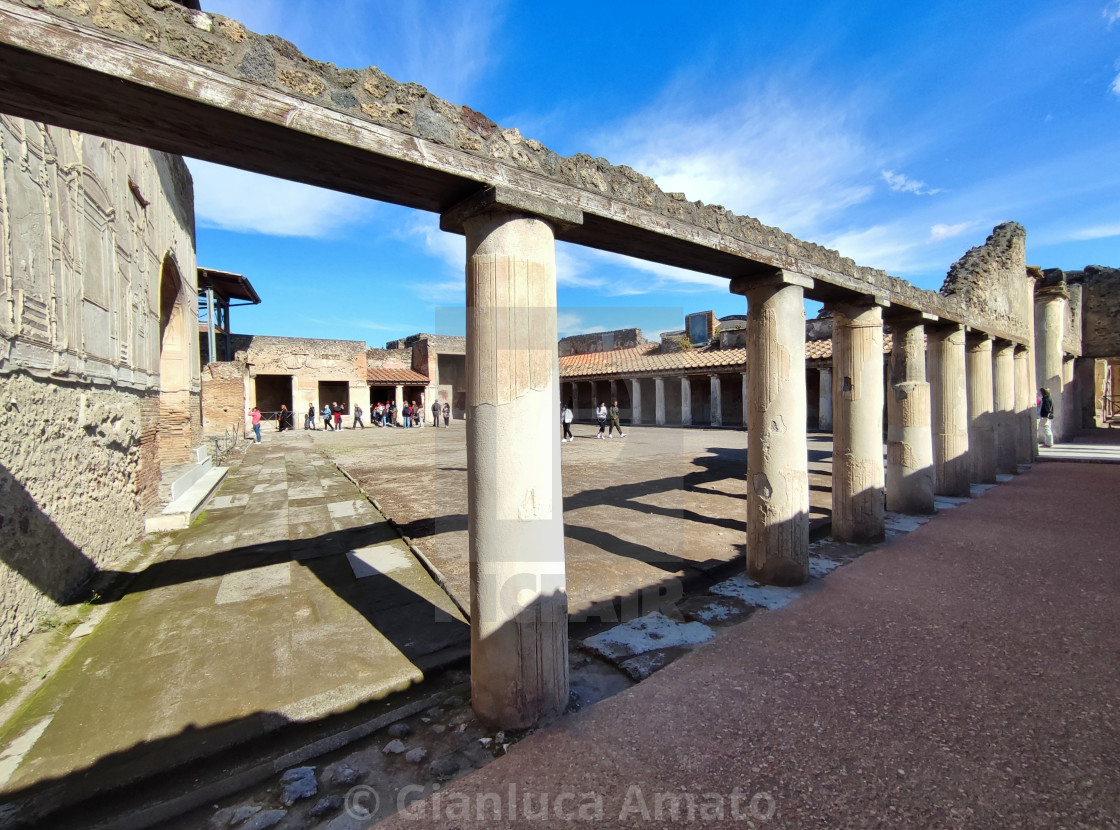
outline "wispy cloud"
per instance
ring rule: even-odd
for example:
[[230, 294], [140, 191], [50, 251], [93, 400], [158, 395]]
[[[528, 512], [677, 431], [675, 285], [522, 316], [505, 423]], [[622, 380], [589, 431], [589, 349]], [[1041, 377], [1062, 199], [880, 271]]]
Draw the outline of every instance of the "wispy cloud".
[[1084, 228], [1076, 229], [1064, 236], [1065, 240], [1078, 241], [1100, 239], [1108, 238], [1116, 236], [1120, 236], [1120, 222], [1093, 226]]
[[854, 101], [821, 100], [809, 90], [785, 89], [775, 82], [763, 89], [743, 89], [727, 97], [728, 105], [712, 109], [710, 98], [684, 83], [667, 91], [655, 104], [604, 131], [593, 140], [613, 162], [627, 164], [653, 177], [664, 190], [684, 192], [689, 198], [722, 205], [803, 236], [814, 236], [822, 225], [873, 195], [868, 176], [874, 168], [874, 150], [865, 139], [859, 122], [861, 107]]
[[904, 174], [883, 170], [881, 174], [882, 179], [886, 182], [892, 191], [912, 193], [916, 195], [932, 195], [941, 192], [941, 188], [927, 189], [925, 182], [912, 179]]
[[931, 226], [929, 237], [931, 241], [939, 241], [956, 237], [974, 228], [979, 226], [980, 223], [973, 221], [949, 225], [945, 224], [935, 224]]
[[575, 313], [560, 311], [557, 315], [557, 319], [558, 333], [560, 337], [564, 337], [574, 335], [607, 331], [606, 327], [601, 325], [590, 325], [586, 323], [581, 315]]
[[[1119, 98], [1120, 96], [1120, 71], [1113, 80], [1110, 86], [1110, 91]], [[1117, 61], [1116, 68], [1120, 70], [1120, 61]]]
[[374, 209], [373, 204], [359, 198], [298, 183], [264, 176], [189, 158], [188, 163], [194, 182], [196, 219], [201, 226], [243, 233], [256, 233], [275, 236], [319, 238], [329, 237], [352, 225], [367, 220]]
[[1109, 28], [1120, 20], [1120, 0], [1111, 0], [1102, 11], [1102, 15], [1106, 21]]

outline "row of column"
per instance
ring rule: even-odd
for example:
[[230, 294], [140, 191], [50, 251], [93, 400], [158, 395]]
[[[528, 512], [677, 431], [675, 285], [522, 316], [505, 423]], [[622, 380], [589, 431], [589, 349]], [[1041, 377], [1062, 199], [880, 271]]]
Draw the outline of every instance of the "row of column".
[[[441, 217], [442, 228], [464, 232], [467, 240], [467, 433], [472, 705], [482, 720], [506, 728], [527, 727], [563, 710], [568, 702], [567, 611], [559, 443], [553, 440], [559, 391], [554, 228], [583, 221], [580, 212], [495, 188], [474, 196]], [[884, 491], [893, 508], [930, 512], [933, 493], [967, 494], [969, 479], [989, 475], [1012, 456], [995, 438], [1005, 420], [993, 417], [993, 405], [1006, 403], [1009, 389], [1020, 403], [1018, 354], [1001, 347], [993, 364], [990, 340], [979, 336], [966, 341], [960, 326], [930, 327], [927, 382], [923, 321], [891, 321], [899, 333], [891, 357], [889, 463], [884, 471], [882, 436], [883, 395], [882, 308], [864, 298], [834, 305], [832, 410], [834, 420], [833, 535], [849, 542], [883, 537]], [[777, 271], [770, 277], [732, 281], [732, 291], [747, 295], [748, 306], [745, 416], [748, 421], [747, 530], [748, 571], [755, 579], [774, 584], [796, 584], [808, 579], [809, 500], [806, 421], [804, 291], [813, 281], [798, 274]], [[655, 419], [664, 423], [664, 379], [655, 378]], [[1025, 451], [1015, 439], [1016, 456]]]
[[[710, 425], [714, 427], [722, 427], [724, 423], [722, 408], [722, 383], [720, 374], [710, 374]], [[628, 385], [631, 408], [631, 423], [638, 425], [644, 423], [643, 402], [641, 387], [639, 379], [631, 378], [621, 381]], [[665, 383], [665, 378], [659, 376], [651, 378], [654, 382], [654, 424], [662, 426], [667, 424], [667, 414]], [[680, 376], [681, 392], [681, 426], [689, 426], [693, 424], [691, 401], [691, 376]], [[617, 380], [610, 380], [610, 403], [617, 399]], [[747, 381], [745, 372], [741, 372], [743, 396], [744, 402], [746, 397]], [[592, 400], [594, 404], [598, 399], [594, 393], [596, 381], [584, 381], [592, 386]], [[574, 397], [580, 381], [569, 381]], [[747, 426], [745, 405], [744, 406], [741, 426]]]
[[[935, 494], [968, 496], [971, 482], [994, 482], [998, 472], [1012, 473], [1034, 456], [1033, 387], [1028, 350], [1005, 341], [994, 343], [990, 336], [908, 310], [887, 317], [895, 334], [889, 362], [889, 383], [884, 384], [883, 307], [867, 296], [828, 304], [834, 316], [830, 407], [821, 406], [822, 416], [831, 415], [834, 445], [832, 483], [832, 536], [840, 541], [871, 542], [884, 538], [884, 512], [933, 513]], [[748, 574], [762, 582], [796, 584], [808, 579], [808, 501], [805, 414], [803, 298], [810, 279], [780, 271], [768, 280], [733, 280], [731, 291], [747, 295], [748, 420], [757, 426], [748, 432]], [[888, 422], [886, 464], [883, 457], [884, 388]]]

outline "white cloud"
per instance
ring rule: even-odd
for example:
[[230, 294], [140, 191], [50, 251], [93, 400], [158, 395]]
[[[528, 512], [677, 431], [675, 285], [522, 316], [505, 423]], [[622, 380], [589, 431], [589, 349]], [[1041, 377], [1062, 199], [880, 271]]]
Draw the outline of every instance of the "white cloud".
[[719, 204], [806, 238], [813, 238], [824, 225], [873, 195], [868, 180], [874, 167], [873, 152], [857, 123], [862, 107], [850, 102], [816, 100], [811, 91], [779, 89], [775, 84], [765, 89], [746, 89], [730, 94], [731, 104], [712, 110], [709, 97], [684, 86], [668, 91], [659, 102], [600, 133], [593, 141], [612, 162], [627, 164], [654, 178], [662, 190], [684, 192], [690, 198]]
[[931, 226], [929, 237], [931, 241], [939, 241], [952, 238], [958, 236], [980, 225], [976, 221], [964, 222], [951, 225], [941, 224], [935, 224]]
[[905, 175], [887, 170], [882, 170], [881, 175], [892, 191], [901, 192], [908, 192], [917, 195], [932, 195], [941, 192], [941, 189], [927, 189], [924, 182], [912, 179]]
[[606, 327], [602, 325], [590, 325], [585, 322], [582, 316], [571, 312], [559, 311], [557, 317], [558, 335], [564, 337], [579, 334], [584, 334], [607, 331]]
[[266, 235], [319, 238], [328, 237], [344, 228], [365, 220], [373, 209], [372, 203], [357, 197], [189, 158], [188, 163], [194, 182], [196, 219], [201, 226], [243, 233], [257, 233]]
[[1088, 227], [1075, 230], [1068, 234], [1065, 239], [1078, 241], [1108, 238], [1116, 236], [1120, 236], [1120, 222], [1108, 224]]
[[1118, 21], [1120, 21], [1120, 0], [1111, 0], [1102, 11], [1102, 16], [1104, 17], [1109, 28]]
[[1120, 74], [1119, 72], [1113, 80], [1110, 86], [1110, 91], [1114, 94], [1120, 97]]

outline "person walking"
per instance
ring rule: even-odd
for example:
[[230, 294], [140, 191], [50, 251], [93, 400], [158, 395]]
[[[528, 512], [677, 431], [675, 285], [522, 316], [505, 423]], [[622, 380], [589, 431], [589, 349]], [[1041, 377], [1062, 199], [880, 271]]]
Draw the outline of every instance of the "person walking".
[[570, 429], [574, 414], [570, 406], [565, 405], [562, 409], [562, 414], [561, 418], [563, 431], [562, 442], [571, 442], [574, 440]]
[[1054, 409], [1050, 388], [1042, 387], [1040, 391], [1039, 427], [1039, 442], [1046, 447], [1052, 447], [1054, 443], [1052, 424], [1054, 413]]
[[253, 431], [255, 435], [255, 444], [261, 444], [261, 412], [258, 407], [254, 406], [251, 411], [251, 422]]
[[431, 410], [433, 417], [433, 425], [436, 429], [439, 427], [440, 413], [440, 405], [437, 399], [431, 406]]
[[314, 403], [311, 403], [305, 418], [305, 430], [315, 430], [316, 410]]
[[410, 403], [406, 401], [403, 406], [402, 415], [405, 429], [412, 428], [412, 408]]
[[397, 410], [396, 401], [389, 402], [388, 413], [390, 425], [397, 427]]
[[356, 429], [359, 425], [364, 431], [364, 424], [362, 419], [363, 415], [363, 411], [361, 407], [355, 404], [354, 411], [354, 418], [352, 426], [352, 429]]
[[278, 431], [282, 432], [288, 429], [292, 429], [292, 424], [290, 418], [291, 414], [287, 409], [286, 404], [282, 404], [281, 409], [277, 416], [278, 424]]
[[605, 402], [601, 401], [596, 410], [596, 416], [599, 427], [597, 439], [605, 439], [607, 426], [608, 412]]
[[451, 409], [449, 403], [445, 402], [443, 406], [442, 411], [444, 423], [445, 428], [449, 428], [449, 422], [451, 413]]
[[608, 438], [613, 438], [614, 429], [618, 431], [621, 438], [627, 435], [621, 430], [620, 421], [620, 412], [617, 399], [608, 410], [610, 421], [610, 426], [608, 430]]
[[343, 408], [336, 402], [332, 402], [330, 409], [332, 414], [333, 422], [333, 426], [336, 431], [342, 429], [342, 420]]
[[413, 402], [413, 417], [414, 425], [421, 429], [425, 427], [425, 410], [423, 406], [418, 406]]
[[331, 410], [329, 405], [325, 403], [322, 411], [322, 415], [324, 422], [324, 430], [333, 430], [331, 423]]

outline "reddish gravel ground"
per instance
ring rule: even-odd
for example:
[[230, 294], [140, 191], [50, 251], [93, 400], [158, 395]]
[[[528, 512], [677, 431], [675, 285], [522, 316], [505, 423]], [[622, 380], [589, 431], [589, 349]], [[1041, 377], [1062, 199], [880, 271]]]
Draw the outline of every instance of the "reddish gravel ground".
[[779, 612], [758, 614], [628, 691], [563, 720], [511, 747], [509, 755], [429, 796], [420, 821], [400, 813], [378, 827], [687, 827], [691, 826], [996, 828], [1117, 827], [1120, 784], [1120, 465], [1045, 463], [835, 572], [823, 587]]

